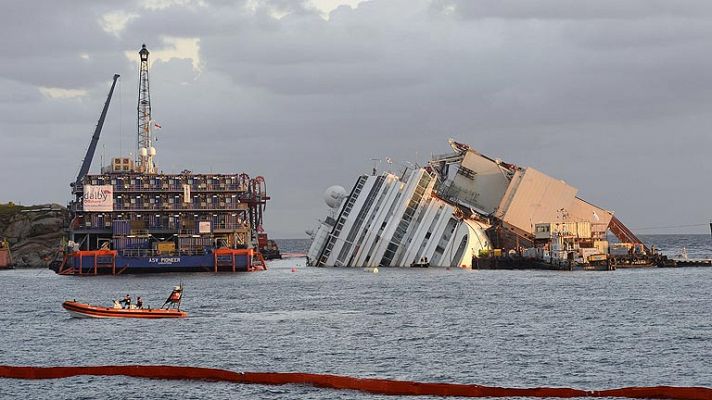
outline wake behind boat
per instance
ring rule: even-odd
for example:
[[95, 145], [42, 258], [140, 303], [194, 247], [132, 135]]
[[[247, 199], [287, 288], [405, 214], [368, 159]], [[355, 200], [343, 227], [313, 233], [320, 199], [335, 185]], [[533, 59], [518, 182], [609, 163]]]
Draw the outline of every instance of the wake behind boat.
[[71, 301], [65, 301], [62, 305], [73, 317], [84, 318], [184, 318], [188, 316], [187, 312], [174, 309], [128, 308], [130, 309], [112, 307], [98, 306], [82, 303], [73, 300]]

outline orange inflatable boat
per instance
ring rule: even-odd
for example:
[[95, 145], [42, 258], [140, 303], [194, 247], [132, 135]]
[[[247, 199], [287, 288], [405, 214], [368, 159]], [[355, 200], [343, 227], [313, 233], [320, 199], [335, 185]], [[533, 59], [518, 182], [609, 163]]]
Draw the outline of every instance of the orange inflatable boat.
[[65, 301], [62, 305], [72, 316], [80, 318], [184, 318], [188, 316], [187, 312], [174, 309], [165, 309], [137, 308], [127, 309], [112, 307], [95, 306], [75, 301]]

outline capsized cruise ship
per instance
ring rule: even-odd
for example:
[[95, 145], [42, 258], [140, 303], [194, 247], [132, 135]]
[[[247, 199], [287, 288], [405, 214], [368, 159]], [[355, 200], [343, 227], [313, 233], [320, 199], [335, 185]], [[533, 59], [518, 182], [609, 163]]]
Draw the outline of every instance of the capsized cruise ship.
[[[306, 257], [309, 266], [385, 267], [390, 266], [433, 266], [471, 268], [482, 258], [509, 252], [523, 254], [525, 249], [541, 248], [540, 256], [559, 257], [563, 260], [606, 254], [608, 249], [605, 233], [610, 231], [623, 243], [642, 243], [611, 212], [577, 197], [577, 188], [529, 167], [525, 168], [483, 155], [467, 145], [450, 140], [452, 153], [436, 156], [424, 167], [406, 169], [401, 175], [386, 173], [359, 176], [350, 193], [338, 186], [332, 186], [325, 192], [325, 199], [332, 212], [314, 229], [307, 231], [313, 240]], [[579, 227], [575, 244], [564, 248], [555, 247], [566, 227]]]

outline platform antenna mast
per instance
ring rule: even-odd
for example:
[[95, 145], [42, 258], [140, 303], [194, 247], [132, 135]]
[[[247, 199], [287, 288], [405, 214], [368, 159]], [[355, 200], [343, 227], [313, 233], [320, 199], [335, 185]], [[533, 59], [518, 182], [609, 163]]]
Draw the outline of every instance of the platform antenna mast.
[[149, 52], [143, 43], [142, 48], [139, 52], [140, 59], [139, 76], [139, 91], [137, 111], [138, 111], [138, 144], [136, 165], [139, 172], [150, 174], [156, 173], [156, 166], [154, 160], [156, 154], [156, 150], [152, 142], [151, 132], [153, 120], [151, 114], [151, 106], [149, 84]]

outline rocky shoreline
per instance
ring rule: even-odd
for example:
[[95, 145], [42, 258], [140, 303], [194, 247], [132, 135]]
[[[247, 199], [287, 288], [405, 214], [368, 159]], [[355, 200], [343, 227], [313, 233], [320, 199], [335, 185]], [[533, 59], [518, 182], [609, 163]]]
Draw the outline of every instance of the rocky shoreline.
[[0, 237], [4, 237], [9, 243], [13, 261], [16, 268], [47, 268], [49, 264], [60, 256], [62, 243], [65, 233], [65, 226], [68, 216], [68, 210], [63, 206], [56, 204], [52, 204], [33, 206], [25, 206], [9, 204], [0, 204]]

